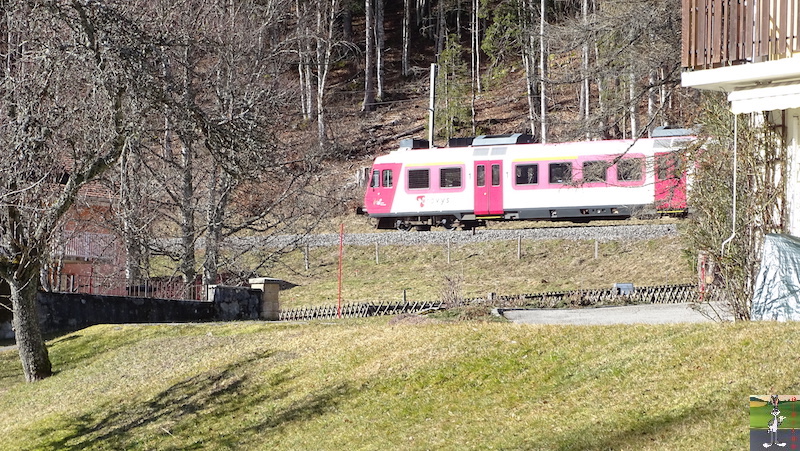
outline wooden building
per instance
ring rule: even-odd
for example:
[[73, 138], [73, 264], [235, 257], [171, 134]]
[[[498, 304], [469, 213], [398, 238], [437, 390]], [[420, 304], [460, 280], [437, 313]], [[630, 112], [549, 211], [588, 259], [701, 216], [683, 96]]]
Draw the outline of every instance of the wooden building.
[[782, 130], [788, 158], [786, 184], [787, 230], [793, 235], [800, 236], [800, 0], [682, 0], [682, 86], [726, 93], [733, 113], [764, 113], [763, 118]]

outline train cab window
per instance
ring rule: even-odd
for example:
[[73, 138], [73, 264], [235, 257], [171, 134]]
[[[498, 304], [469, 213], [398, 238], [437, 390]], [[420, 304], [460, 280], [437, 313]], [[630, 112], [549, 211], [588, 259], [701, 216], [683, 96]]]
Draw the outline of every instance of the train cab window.
[[682, 176], [683, 166], [680, 156], [677, 152], [670, 152], [672, 153], [657, 156], [655, 161], [657, 176], [658, 180], [663, 180], [679, 178]]
[[617, 164], [617, 181], [641, 181], [643, 174], [643, 158], [628, 158], [620, 160]]
[[500, 184], [500, 165], [498, 164], [493, 164], [492, 167], [492, 186], [499, 186]]
[[485, 185], [485, 166], [483, 165], [478, 165], [476, 168], [476, 186], [480, 187], [484, 187]]
[[383, 187], [391, 188], [393, 185], [393, 171], [390, 169], [384, 169], [382, 172], [382, 181]]
[[609, 163], [605, 161], [585, 161], [582, 166], [583, 182], [587, 183], [598, 182], [605, 182], [607, 179], [607, 170], [609, 166]]
[[515, 180], [517, 185], [533, 185], [538, 183], [538, 164], [522, 164], [516, 166], [515, 173]]
[[564, 163], [550, 163], [549, 168], [549, 183], [554, 184], [569, 184], [572, 180], [572, 167], [571, 163], [566, 162]]
[[380, 185], [380, 171], [376, 170], [375, 169], [372, 173], [371, 181], [369, 186], [374, 188], [375, 187], [379, 187]]
[[408, 187], [411, 189], [426, 189], [430, 187], [430, 178], [429, 169], [417, 169], [413, 170], [408, 170]]
[[440, 168], [440, 188], [456, 188], [462, 186], [462, 173], [461, 168]]

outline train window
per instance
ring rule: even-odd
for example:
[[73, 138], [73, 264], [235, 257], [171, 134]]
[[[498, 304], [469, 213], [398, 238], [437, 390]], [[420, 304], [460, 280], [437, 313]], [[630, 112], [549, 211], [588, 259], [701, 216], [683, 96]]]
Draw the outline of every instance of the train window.
[[448, 188], [461, 187], [462, 183], [462, 173], [461, 168], [440, 168], [440, 188]]
[[617, 164], [617, 181], [638, 181], [642, 180], [643, 158], [628, 158], [620, 160]]
[[572, 182], [572, 176], [571, 172], [572, 166], [568, 161], [564, 163], [550, 163], [549, 168], [549, 183], [554, 184], [566, 184]]
[[530, 185], [538, 183], [538, 164], [527, 164], [523, 165], [516, 165], [515, 175], [516, 185]]
[[417, 169], [413, 170], [408, 170], [408, 187], [411, 189], [426, 189], [430, 187], [429, 178], [429, 169]]
[[383, 179], [383, 187], [387, 187], [389, 188], [393, 186], [393, 174], [391, 169], [386, 169], [382, 171]]
[[484, 187], [485, 185], [485, 166], [483, 165], [478, 165], [476, 168], [476, 185], [479, 187]]
[[607, 179], [607, 170], [609, 166], [609, 163], [605, 161], [585, 161], [582, 166], [583, 180], [585, 183], [596, 182], [605, 182]]
[[492, 186], [499, 186], [500, 184], [500, 165], [498, 164], [493, 164], [492, 167]]
[[658, 180], [663, 180], [679, 178], [682, 176], [683, 166], [680, 156], [677, 152], [673, 152], [663, 155], [658, 155], [656, 158], [656, 168]]
[[374, 170], [372, 174], [372, 177], [370, 183], [370, 187], [379, 187], [380, 185], [380, 171], [376, 170]]

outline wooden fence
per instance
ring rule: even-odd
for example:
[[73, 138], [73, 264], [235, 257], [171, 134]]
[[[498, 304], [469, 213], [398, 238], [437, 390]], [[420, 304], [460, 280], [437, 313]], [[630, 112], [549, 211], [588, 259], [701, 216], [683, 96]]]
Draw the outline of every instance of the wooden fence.
[[800, 50], [800, 0], [682, 0], [682, 68], [704, 69], [747, 62], [757, 62], [785, 58]]
[[[630, 294], [621, 294], [617, 288], [581, 290], [511, 295], [493, 295], [480, 298], [465, 299], [457, 305], [486, 304], [502, 306], [556, 307], [585, 306], [611, 304], [675, 303], [698, 302], [701, 298], [696, 285], [684, 284], [643, 287], [635, 287]], [[343, 305], [340, 310], [335, 306], [304, 307], [281, 311], [279, 320], [286, 321], [343, 318], [355, 318], [398, 314], [403, 313], [416, 313], [424, 310], [437, 309], [449, 307], [440, 301], [411, 301], [403, 303], [391, 302], [367, 303], [355, 303]]]

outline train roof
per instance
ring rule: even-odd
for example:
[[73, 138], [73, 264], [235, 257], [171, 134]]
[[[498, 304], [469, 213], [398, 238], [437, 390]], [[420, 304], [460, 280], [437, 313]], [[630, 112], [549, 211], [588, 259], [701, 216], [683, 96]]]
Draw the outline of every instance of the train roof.
[[[382, 162], [399, 161], [406, 162], [410, 160], [420, 162], [447, 159], [469, 160], [475, 157], [479, 158], [508, 156], [517, 157], [535, 155], [543, 157], [566, 158], [590, 155], [616, 155], [628, 152], [650, 154], [654, 152], [678, 149], [695, 138], [682, 133], [667, 134], [658, 137], [637, 139], [583, 141], [559, 143], [520, 143], [498, 144], [505, 142], [497, 136], [507, 136], [511, 140], [525, 140], [527, 135], [496, 135], [488, 139], [483, 139], [479, 142], [489, 142], [494, 144], [465, 145], [444, 147], [428, 147], [428, 140], [403, 140], [401, 144], [409, 144], [379, 158]], [[471, 138], [473, 143], [479, 137]], [[685, 132], [688, 129], [679, 129]]]

